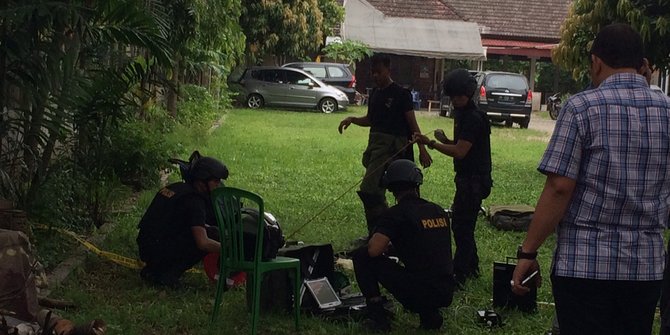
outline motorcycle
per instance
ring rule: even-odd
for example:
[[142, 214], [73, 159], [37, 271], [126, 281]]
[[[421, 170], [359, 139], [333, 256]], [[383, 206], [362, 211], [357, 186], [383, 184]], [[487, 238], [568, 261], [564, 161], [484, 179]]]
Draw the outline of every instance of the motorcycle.
[[552, 120], [556, 120], [558, 117], [561, 106], [562, 101], [561, 100], [560, 93], [555, 93], [555, 94], [549, 97], [548, 100], [548, 106], [549, 116], [550, 116]]

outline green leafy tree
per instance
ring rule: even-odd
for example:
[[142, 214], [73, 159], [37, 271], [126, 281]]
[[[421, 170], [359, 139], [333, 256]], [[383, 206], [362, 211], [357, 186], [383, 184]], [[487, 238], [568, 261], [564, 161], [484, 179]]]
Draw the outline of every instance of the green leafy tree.
[[331, 36], [334, 35], [334, 28], [339, 26], [343, 22], [344, 18], [344, 7], [340, 5], [337, 1], [329, 0], [318, 0], [319, 10], [321, 11], [323, 18], [323, 29], [327, 36]]
[[177, 99], [181, 78], [181, 74], [189, 49], [189, 43], [191, 43], [195, 36], [197, 20], [193, 2], [190, 0], [164, 0], [164, 5], [168, 10], [167, 16], [169, 24], [168, 34], [167, 38], [174, 51], [173, 63], [168, 72], [169, 82], [167, 86], [167, 111], [174, 117], [176, 117], [177, 111]]
[[326, 57], [339, 61], [341, 60], [350, 66], [355, 70], [355, 63], [363, 59], [372, 55], [373, 53], [369, 46], [363, 42], [352, 40], [344, 40], [346, 41], [330, 43], [322, 50]]
[[327, 11], [329, 15], [333, 13], [338, 16], [337, 22], [341, 20], [341, 12], [334, 9], [337, 5], [334, 0], [282, 0], [268, 1], [242, 0], [243, 9], [240, 22], [246, 37], [246, 51], [248, 63], [257, 63], [265, 57], [271, 55], [280, 63], [289, 58], [304, 58], [307, 54], [317, 51], [332, 28], [327, 25], [335, 23], [336, 17], [325, 18], [322, 9]]
[[4, 1], [0, 15], [0, 141], [0, 195], [15, 200], [24, 208], [29, 207], [49, 173], [54, 157], [59, 156], [76, 160], [96, 144], [104, 145], [106, 131], [129, 115], [121, 107], [135, 101], [131, 90], [145, 69], [126, 56], [125, 46], [135, 45], [150, 50], [158, 65], [170, 65], [172, 52], [167, 42], [164, 27], [153, 18], [140, 3], [131, 0], [85, 1], [33, 1]]
[[225, 77], [242, 58], [245, 47], [245, 37], [239, 22], [242, 9], [240, 0], [230, 1], [218, 1], [196, 0], [195, 5], [197, 20], [196, 36], [190, 48], [189, 56], [185, 65], [187, 74], [192, 75], [211, 71], [219, 78]]
[[667, 69], [670, 65], [670, 2], [654, 0], [576, 0], [571, 5], [568, 17], [564, 22], [561, 31], [561, 41], [558, 46], [553, 52], [553, 58], [556, 63], [565, 68], [572, 69], [573, 77], [582, 81], [587, 82], [589, 61], [588, 60], [590, 44], [601, 27], [613, 23], [627, 23], [634, 27], [641, 35], [645, 44], [647, 57], [653, 67]]
[[[87, 216], [88, 223], [100, 224], [104, 221], [110, 196], [119, 182], [139, 188], [149, 185], [163, 167], [169, 150], [166, 135], [180, 119], [167, 117], [165, 111], [151, 103], [167, 88], [168, 103], [175, 113], [177, 87], [189, 71], [218, 69], [212, 73], [226, 72], [239, 58], [244, 48], [244, 38], [238, 22], [241, 9], [240, 1], [172, 0], [59, 0], [51, 1], [29, 0], [10, 0], [0, 3], [0, 196], [15, 201], [22, 209], [49, 208], [58, 203], [64, 208], [77, 207], [77, 211], [86, 215], [62, 215], [72, 222], [75, 217]], [[58, 199], [44, 199], [46, 191], [58, 189]]]
[[138, 56], [149, 70], [149, 74], [142, 79], [143, 92], [150, 92], [149, 96], [143, 96], [141, 117], [145, 117], [144, 111], [153, 106], [159, 95], [155, 92], [159, 90], [166, 90], [165, 103], [171, 117], [177, 117], [178, 100], [182, 97], [181, 87], [182, 83], [198, 83], [221, 90], [223, 81], [219, 79], [226, 76], [243, 55], [245, 38], [239, 23], [241, 8], [240, 0], [218, 1], [196, 0], [161, 0], [162, 8], [150, 7], [151, 11], [159, 22], [165, 26], [166, 37], [174, 51], [173, 61], [169, 67], [157, 67], [153, 64], [151, 54], [142, 49], [137, 51]]

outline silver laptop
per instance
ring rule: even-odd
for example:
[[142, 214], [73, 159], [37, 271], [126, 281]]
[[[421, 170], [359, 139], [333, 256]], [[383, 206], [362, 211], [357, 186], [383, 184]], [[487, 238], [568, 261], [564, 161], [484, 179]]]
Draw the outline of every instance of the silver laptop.
[[332, 286], [326, 277], [310, 280], [305, 280], [305, 285], [311, 293], [315, 299], [320, 309], [327, 309], [335, 307], [341, 305], [342, 303]]

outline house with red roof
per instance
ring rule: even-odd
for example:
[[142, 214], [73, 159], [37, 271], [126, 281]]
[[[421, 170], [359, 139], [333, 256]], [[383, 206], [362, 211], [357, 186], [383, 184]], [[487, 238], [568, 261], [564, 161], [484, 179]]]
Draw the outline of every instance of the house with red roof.
[[[560, 27], [567, 16], [571, 0], [536, 0], [532, 1], [514, 0], [344, 0], [345, 18], [340, 31], [342, 38], [362, 41], [370, 45], [373, 51], [390, 54], [392, 59], [392, 75], [396, 81], [421, 92], [424, 99], [435, 99], [439, 93], [439, 84], [443, 78], [445, 59], [480, 61], [479, 70], [483, 60], [504, 57], [530, 61], [532, 78], [536, 61], [551, 61], [551, 51], [560, 41]], [[356, 73], [360, 92], [365, 93], [365, 88], [372, 84], [367, 74], [369, 67], [365, 60], [358, 65]]]

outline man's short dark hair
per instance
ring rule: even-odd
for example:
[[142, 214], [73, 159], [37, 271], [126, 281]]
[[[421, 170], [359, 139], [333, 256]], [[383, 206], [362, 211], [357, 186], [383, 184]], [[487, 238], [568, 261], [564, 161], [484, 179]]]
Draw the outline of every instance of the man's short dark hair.
[[614, 69], [627, 68], [639, 69], [643, 64], [644, 48], [641, 36], [630, 25], [624, 24], [611, 24], [601, 29], [593, 42], [590, 53], [600, 58], [605, 64]]
[[381, 65], [388, 69], [390, 69], [390, 60], [389, 56], [380, 54], [376, 54], [371, 57], [371, 64], [374, 68], [374, 66]]

